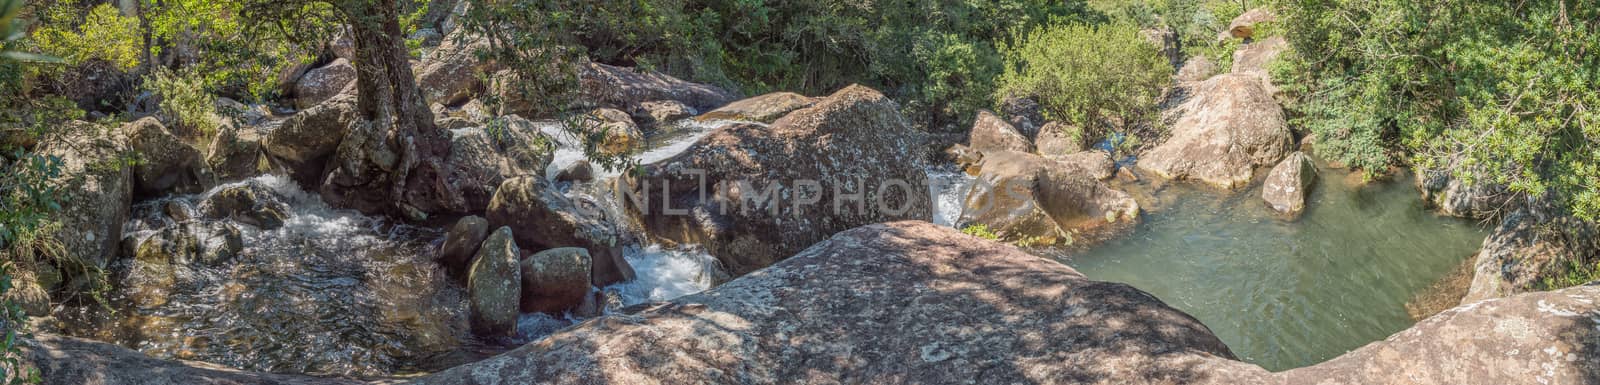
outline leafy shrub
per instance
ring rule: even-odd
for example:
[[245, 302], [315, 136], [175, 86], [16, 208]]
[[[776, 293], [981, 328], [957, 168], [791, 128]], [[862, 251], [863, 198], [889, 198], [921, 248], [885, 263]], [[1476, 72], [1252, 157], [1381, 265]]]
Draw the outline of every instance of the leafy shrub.
[[47, 11], [44, 24], [33, 32], [33, 38], [40, 50], [47, 54], [62, 58], [70, 64], [77, 65], [93, 60], [103, 60], [110, 63], [116, 68], [123, 71], [132, 70], [140, 64], [142, 41], [139, 24], [136, 18], [122, 16], [119, 10], [111, 4], [103, 4], [93, 7], [79, 20], [74, 11], [76, 2], [68, 0], [59, 0]]
[[1153, 109], [1162, 89], [1169, 81], [1173, 68], [1159, 53], [1159, 49], [1141, 35], [1138, 29], [1126, 22], [1095, 26], [1076, 24], [1058, 25], [1035, 29], [1021, 36], [1017, 45], [1002, 48], [1006, 63], [1005, 71], [999, 82], [998, 97], [1035, 97], [1049, 119], [1067, 121], [1092, 129], [1104, 128], [1103, 120], [1109, 118], [1124, 121], [1137, 121]]
[[1489, 1], [1344, 1], [1292, 0], [1281, 6], [1283, 32], [1299, 54], [1285, 58], [1294, 62], [1277, 74], [1298, 101], [1289, 107], [1317, 136], [1319, 151], [1370, 170], [1404, 160], [1422, 168], [1446, 168], [1467, 181], [1503, 185], [1518, 193], [1541, 197], [1551, 193], [1576, 215], [1589, 220], [1600, 219], [1600, 136], [1600, 112], [1592, 108], [1600, 99], [1593, 90], [1600, 86], [1600, 57], [1588, 54], [1600, 49], [1600, 34], [1589, 27], [1600, 21], [1600, 9], [1561, 2], [1513, 3]]
[[984, 224], [972, 224], [961, 229], [961, 232], [965, 234], [989, 240], [1000, 240], [999, 236], [990, 230], [988, 226]]
[[145, 78], [145, 87], [160, 98], [160, 109], [175, 121], [177, 125], [189, 132], [199, 132], [209, 136], [217, 127], [220, 120], [215, 111], [216, 98], [211, 94], [206, 92], [200, 78], [161, 69]]

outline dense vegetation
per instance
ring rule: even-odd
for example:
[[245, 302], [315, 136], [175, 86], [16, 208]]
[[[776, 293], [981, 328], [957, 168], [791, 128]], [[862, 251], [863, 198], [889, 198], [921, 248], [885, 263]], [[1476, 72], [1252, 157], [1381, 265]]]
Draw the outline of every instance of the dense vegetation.
[[1321, 154], [1375, 174], [1384, 172], [1388, 166], [1408, 163], [1421, 169], [1446, 169], [1470, 181], [1507, 186], [1514, 192], [1536, 197], [1552, 197], [1574, 214], [1590, 220], [1600, 219], [1600, 113], [1593, 109], [1600, 101], [1600, 58], [1594, 53], [1600, 49], [1600, 10], [1587, 2], [1409, 1], [1356, 1], [1290, 0], [1281, 5], [1284, 30], [1295, 49], [1275, 72], [1299, 99], [1291, 108], [1300, 116], [1296, 122], [1316, 136]]

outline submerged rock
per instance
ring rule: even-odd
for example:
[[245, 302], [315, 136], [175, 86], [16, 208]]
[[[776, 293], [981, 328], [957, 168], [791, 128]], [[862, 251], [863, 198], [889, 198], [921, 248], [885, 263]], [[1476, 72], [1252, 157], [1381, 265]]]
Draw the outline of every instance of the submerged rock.
[[508, 227], [500, 227], [491, 234], [480, 247], [472, 263], [468, 276], [468, 284], [471, 326], [474, 333], [485, 336], [509, 337], [515, 333], [522, 287], [518, 261], [521, 252], [513, 240], [512, 230]]
[[1138, 218], [1139, 205], [1130, 195], [1105, 185], [1101, 180], [1111, 177], [1112, 164], [1104, 152], [1094, 151], [1072, 156], [1077, 161], [1058, 161], [1020, 152], [998, 151], [986, 153], [980, 166], [981, 172], [967, 197], [958, 223], [962, 225], [983, 224], [1005, 239], [1039, 245], [1048, 245], [1060, 242], [1072, 243], [1079, 238], [1101, 238], [1100, 231], [1125, 228]]
[[860, 225], [898, 219], [929, 219], [932, 213], [923, 158], [919, 152], [922, 137], [899, 113], [899, 106], [875, 90], [852, 85], [809, 107], [792, 113], [770, 125], [736, 124], [717, 129], [675, 157], [643, 166], [642, 173], [627, 175], [620, 186], [628, 196], [623, 203], [652, 236], [686, 244], [701, 244], [733, 274], [740, 275], [772, 264], [834, 233]]
[[518, 243], [530, 249], [543, 249], [565, 247], [580, 247], [586, 249], [593, 258], [592, 279], [596, 285], [605, 285], [634, 279], [634, 272], [622, 255], [621, 230], [617, 226], [616, 218], [609, 218], [604, 211], [585, 202], [577, 202], [558, 191], [542, 177], [520, 177], [506, 180], [498, 189], [486, 213], [491, 227], [510, 226]]
[[203, 200], [199, 206], [200, 214], [209, 219], [231, 218], [241, 223], [248, 224], [264, 230], [272, 230], [281, 227], [289, 216], [290, 208], [270, 190], [254, 183], [248, 182], [222, 188]]
[[997, 151], [1011, 151], [1027, 153], [1033, 152], [1034, 146], [1031, 140], [1026, 136], [1019, 132], [1009, 123], [988, 111], [980, 111], [972, 128], [969, 141], [972, 148], [982, 152]]
[[203, 166], [202, 157], [199, 151], [168, 131], [159, 121], [152, 117], [147, 117], [127, 124], [122, 128], [132, 149], [139, 159], [135, 164], [133, 169], [135, 193], [142, 196], [156, 196], [170, 192], [183, 193], [195, 193], [203, 188]]
[[590, 295], [591, 288], [590, 269], [592, 260], [588, 251], [582, 248], [556, 248], [531, 254], [522, 258], [520, 262], [521, 286], [520, 311], [529, 313], [538, 312], [558, 315], [562, 312], [578, 309]]
[[1168, 179], [1188, 179], [1227, 189], [1245, 186], [1253, 179], [1257, 168], [1276, 164], [1294, 150], [1292, 138], [1283, 111], [1262, 79], [1253, 75], [1226, 74], [1214, 77], [1195, 86], [1191, 97], [1169, 113], [1178, 116], [1171, 129], [1171, 138], [1164, 143], [1144, 153], [1137, 164], [1139, 168]]
[[737, 101], [695, 118], [702, 121], [717, 120], [728, 120], [751, 121], [766, 123], [770, 123], [794, 111], [809, 107], [817, 102], [817, 99], [790, 92], [775, 92]]
[[1292, 216], [1298, 216], [1305, 208], [1305, 202], [1312, 186], [1316, 180], [1318, 172], [1310, 157], [1301, 152], [1295, 152], [1272, 169], [1263, 187], [1262, 197], [1275, 211]]

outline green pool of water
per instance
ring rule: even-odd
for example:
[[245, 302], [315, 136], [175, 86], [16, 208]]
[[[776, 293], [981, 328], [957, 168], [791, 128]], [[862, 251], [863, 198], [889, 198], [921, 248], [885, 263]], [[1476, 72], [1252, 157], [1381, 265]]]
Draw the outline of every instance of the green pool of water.
[[1408, 175], [1358, 188], [1344, 182], [1345, 171], [1323, 169], [1304, 216], [1294, 222], [1277, 218], [1261, 199], [1259, 185], [1228, 197], [1184, 187], [1169, 187], [1155, 195], [1160, 197], [1134, 233], [1094, 248], [1059, 258], [1092, 279], [1128, 283], [1197, 318], [1214, 331], [1240, 358], [1275, 371], [1315, 364], [1390, 335], [1415, 324], [1404, 308], [1407, 301], [1475, 254], [1485, 235], [1475, 223], [1439, 216], [1425, 209]]

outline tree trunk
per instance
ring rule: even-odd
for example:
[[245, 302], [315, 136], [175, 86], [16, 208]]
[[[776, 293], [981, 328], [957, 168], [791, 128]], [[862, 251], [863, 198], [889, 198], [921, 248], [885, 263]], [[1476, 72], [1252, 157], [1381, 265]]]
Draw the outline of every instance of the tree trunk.
[[366, 212], [401, 215], [414, 220], [424, 219], [427, 214], [456, 209], [458, 196], [444, 179], [446, 172], [443, 166], [449, 150], [448, 133], [435, 127], [432, 114], [415, 83], [403, 34], [399, 22], [399, 8], [395, 0], [339, 0], [334, 3], [349, 20], [356, 51], [355, 64], [358, 74], [356, 83], [358, 120], [351, 127], [340, 147], [335, 163], [322, 187], [322, 195], [332, 203]]

